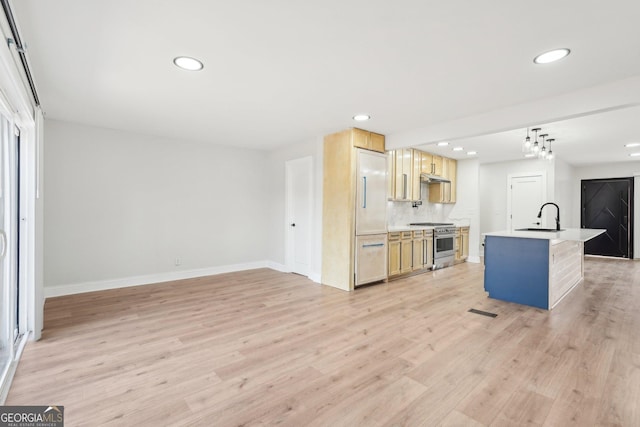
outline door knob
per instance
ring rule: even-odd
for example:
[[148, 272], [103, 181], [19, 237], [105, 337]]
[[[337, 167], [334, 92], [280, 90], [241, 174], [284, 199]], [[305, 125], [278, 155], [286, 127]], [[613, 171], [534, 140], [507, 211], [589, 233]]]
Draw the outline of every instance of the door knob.
[[295, 227], [296, 225], [297, 224], [293, 223], [292, 222], [291, 227]]

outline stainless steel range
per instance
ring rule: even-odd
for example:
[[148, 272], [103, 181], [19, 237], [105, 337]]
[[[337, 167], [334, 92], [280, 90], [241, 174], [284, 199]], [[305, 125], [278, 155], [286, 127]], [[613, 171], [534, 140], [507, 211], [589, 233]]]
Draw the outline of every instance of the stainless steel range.
[[434, 245], [433, 250], [434, 258], [433, 269], [442, 268], [453, 265], [455, 253], [455, 238], [456, 228], [453, 223], [413, 223], [409, 225], [422, 226], [434, 226]]

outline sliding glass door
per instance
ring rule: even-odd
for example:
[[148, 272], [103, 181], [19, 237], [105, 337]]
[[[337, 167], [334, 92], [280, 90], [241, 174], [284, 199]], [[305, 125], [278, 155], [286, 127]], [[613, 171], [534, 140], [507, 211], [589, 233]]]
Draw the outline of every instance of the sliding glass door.
[[14, 356], [15, 344], [21, 332], [19, 318], [20, 297], [18, 277], [18, 258], [19, 190], [18, 186], [19, 178], [19, 133], [11, 120], [0, 112], [0, 379], [3, 375]]

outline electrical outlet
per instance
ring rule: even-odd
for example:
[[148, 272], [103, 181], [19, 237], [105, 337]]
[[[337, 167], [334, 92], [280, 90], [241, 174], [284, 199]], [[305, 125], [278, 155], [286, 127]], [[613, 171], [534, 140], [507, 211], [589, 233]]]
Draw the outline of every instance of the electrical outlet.
[[180, 266], [181, 264], [181, 259], [179, 258], [175, 258], [175, 266]]

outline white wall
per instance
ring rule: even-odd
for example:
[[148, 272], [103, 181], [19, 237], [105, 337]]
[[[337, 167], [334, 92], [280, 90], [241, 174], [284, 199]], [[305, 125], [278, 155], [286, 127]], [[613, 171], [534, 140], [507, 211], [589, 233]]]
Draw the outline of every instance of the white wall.
[[313, 199], [311, 234], [311, 261], [309, 278], [320, 283], [321, 275], [322, 247], [322, 205], [323, 161], [323, 138], [319, 137], [312, 140], [280, 148], [269, 153], [267, 157], [267, 174], [270, 180], [269, 188], [268, 233], [268, 251], [271, 261], [282, 266], [286, 270], [285, 250], [286, 234], [285, 225], [286, 221], [285, 190], [285, 165], [287, 161], [309, 156], [313, 158], [313, 186], [314, 190]]
[[[47, 120], [45, 124], [46, 145], [45, 149], [47, 197], [45, 204], [45, 259], [44, 268], [45, 294], [53, 295], [189, 276], [188, 272], [211, 268], [211, 273], [241, 264], [265, 263], [268, 258], [267, 237], [270, 223], [266, 210], [270, 199], [264, 152], [193, 143], [57, 121]], [[180, 258], [181, 266], [175, 266], [175, 258]]]
[[579, 208], [573, 211], [573, 222], [579, 228], [581, 220], [580, 210], [581, 202], [581, 180], [592, 179], [621, 178], [634, 177], [634, 234], [633, 238], [634, 242], [634, 258], [640, 258], [640, 200], [638, 197], [640, 193], [639, 189], [640, 185], [640, 161], [634, 161], [630, 162], [622, 162], [587, 166], [574, 168], [574, 180], [572, 189], [573, 205]]
[[480, 164], [480, 233], [503, 230], [507, 229], [507, 190], [508, 176], [514, 174], [545, 171], [547, 183], [547, 201], [555, 201], [555, 176], [553, 162], [539, 160], [524, 160], [520, 161]]
[[480, 248], [481, 241], [480, 236], [480, 188], [479, 183], [480, 165], [478, 159], [471, 159], [469, 160], [462, 160], [457, 162], [457, 193], [456, 198], [457, 202], [450, 213], [448, 219], [458, 223], [464, 223], [469, 224], [470, 228], [469, 245], [469, 261], [474, 262], [479, 262]]
[[555, 202], [561, 207], [561, 224], [562, 228], [580, 228], [580, 223], [575, 221], [575, 217], [576, 211], [579, 216], [579, 204], [575, 204], [574, 195], [575, 185], [575, 168], [557, 157], [554, 161], [555, 165]]

